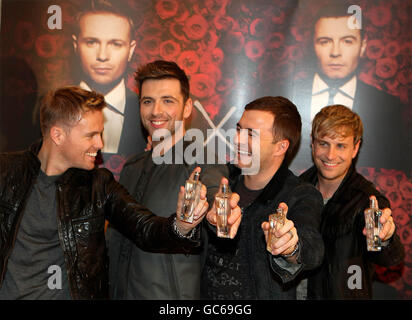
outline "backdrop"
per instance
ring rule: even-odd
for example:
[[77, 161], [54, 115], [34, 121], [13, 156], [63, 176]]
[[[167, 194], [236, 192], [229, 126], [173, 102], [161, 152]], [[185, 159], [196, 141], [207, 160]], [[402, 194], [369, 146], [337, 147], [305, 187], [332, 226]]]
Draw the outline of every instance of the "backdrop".
[[[234, 129], [247, 102], [264, 95], [282, 95], [288, 97], [297, 105], [302, 116], [303, 126], [301, 149], [290, 168], [297, 174], [311, 166], [309, 135], [311, 115], [315, 100], [315, 75], [320, 73], [318, 58], [313, 49], [313, 29], [319, 9], [334, 5], [326, 0], [303, 1], [283, 0], [190, 0], [117, 1], [117, 5], [125, 5], [136, 26], [131, 38], [136, 41], [136, 47], [125, 72], [125, 87], [138, 94], [134, 79], [134, 73], [139, 65], [158, 59], [175, 60], [190, 77], [191, 95], [196, 104], [190, 126], [202, 129], [205, 135], [217, 133], [207, 129]], [[354, 74], [357, 82], [351, 88], [340, 87], [341, 98], [360, 114], [365, 124], [365, 137], [357, 166], [359, 171], [389, 198], [400, 237], [406, 251], [405, 265], [390, 269], [378, 268], [378, 280], [389, 285], [380, 288], [395, 298], [412, 299], [412, 232], [411, 131], [412, 41], [410, 20], [412, 0], [400, 0], [384, 1], [351, 1], [354, 16], [358, 17], [360, 8], [363, 35], [368, 43]], [[40, 137], [36, 101], [50, 88], [71, 84], [79, 84], [83, 70], [74, 51], [72, 35], [76, 33], [76, 15], [88, 1], [78, 0], [2, 0], [1, 5], [1, 36], [0, 151], [9, 151], [27, 148], [32, 141]], [[118, 176], [129, 153], [115, 152], [105, 157], [103, 165]], [[224, 137], [213, 135], [210, 140], [225, 143]], [[332, 83], [325, 77], [321, 77], [326, 85]]]

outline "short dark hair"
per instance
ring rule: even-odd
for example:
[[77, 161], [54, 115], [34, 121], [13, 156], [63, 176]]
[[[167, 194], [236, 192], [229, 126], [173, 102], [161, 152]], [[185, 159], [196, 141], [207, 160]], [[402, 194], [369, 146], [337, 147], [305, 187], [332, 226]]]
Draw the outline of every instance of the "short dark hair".
[[51, 127], [57, 124], [63, 125], [65, 128], [69, 129], [79, 121], [81, 120], [82, 113], [83, 114], [90, 111], [101, 111], [106, 105], [103, 95], [100, 94], [94, 91], [88, 91], [76, 86], [69, 86], [51, 90], [46, 93], [41, 100], [40, 105], [40, 123], [42, 135], [46, 136]]
[[245, 106], [245, 110], [251, 110], [268, 111], [274, 115], [273, 131], [274, 141], [275, 142], [285, 139], [289, 141], [289, 147], [285, 156], [286, 161], [290, 162], [296, 154], [298, 149], [301, 136], [301, 126], [302, 128], [301, 117], [296, 106], [289, 100], [281, 96], [266, 96], [257, 99], [249, 103]]
[[146, 64], [140, 67], [137, 71], [135, 75], [135, 79], [138, 85], [139, 93], [141, 94], [142, 85], [144, 81], [149, 80], [176, 79], [180, 82], [181, 92], [183, 96], [185, 103], [190, 95], [190, 89], [189, 80], [186, 74], [175, 62], [162, 60], [156, 60], [156, 61]]
[[[321, 8], [314, 17], [313, 22], [312, 31], [311, 29], [312, 35], [312, 41], [314, 37], [315, 24], [321, 19], [324, 18], [332, 18], [349, 17], [353, 15], [353, 13], [348, 13], [348, 8], [352, 5], [350, 2], [339, 0], [338, 4], [333, 2], [327, 5], [321, 7]], [[360, 33], [361, 41], [364, 36], [364, 27], [365, 19], [362, 19], [362, 28], [359, 29]]]
[[130, 14], [130, 8], [122, 1], [116, 0], [116, 6], [109, 0], [91, 0], [76, 16], [75, 33], [77, 36], [80, 32], [80, 21], [83, 16], [89, 13], [109, 13], [126, 18], [128, 20], [130, 27], [130, 39], [134, 37], [135, 24]]

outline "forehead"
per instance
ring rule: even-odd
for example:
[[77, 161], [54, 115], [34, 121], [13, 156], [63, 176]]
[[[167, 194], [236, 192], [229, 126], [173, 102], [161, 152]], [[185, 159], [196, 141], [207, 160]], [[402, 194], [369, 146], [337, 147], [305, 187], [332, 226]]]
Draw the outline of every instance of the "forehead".
[[340, 143], [350, 144], [354, 142], [354, 136], [351, 132], [343, 130], [340, 130], [336, 131], [330, 131], [322, 133], [318, 136], [318, 139], [337, 144]]
[[72, 131], [74, 130], [79, 131], [84, 133], [91, 132], [102, 132], [104, 127], [104, 116], [102, 111], [100, 110], [95, 110], [91, 111], [87, 111], [83, 113], [82, 113], [80, 121], [72, 127]]
[[85, 37], [89, 37], [107, 39], [119, 39], [128, 40], [130, 37], [130, 26], [129, 22], [127, 18], [122, 16], [106, 12], [100, 13], [87, 13], [81, 17], [79, 25], [80, 29], [80, 36]]
[[348, 23], [349, 17], [329, 17], [321, 18], [316, 22], [315, 27], [315, 39], [321, 37], [326, 37], [333, 38], [337, 37], [339, 38], [349, 36], [353, 36], [356, 38], [360, 38], [360, 29], [348, 28]]
[[238, 122], [241, 128], [248, 129], [259, 129], [263, 131], [268, 131], [272, 132], [274, 121], [274, 116], [271, 112], [267, 111], [257, 110], [245, 110], [241, 118]]
[[141, 92], [141, 96], [143, 97], [152, 96], [150, 97], [161, 96], [172, 96], [178, 99], [178, 98], [182, 99], [183, 97], [181, 90], [181, 86], [179, 80], [172, 78], [168, 78], [166, 79], [151, 79], [145, 80], [142, 84]]

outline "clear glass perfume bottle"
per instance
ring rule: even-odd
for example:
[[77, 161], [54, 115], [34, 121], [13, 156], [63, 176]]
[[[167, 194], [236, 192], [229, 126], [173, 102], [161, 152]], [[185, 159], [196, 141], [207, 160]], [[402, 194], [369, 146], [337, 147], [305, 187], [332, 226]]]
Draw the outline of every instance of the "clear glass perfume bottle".
[[272, 246], [280, 239], [275, 235], [275, 231], [281, 229], [282, 227], [285, 223], [285, 215], [284, 210], [280, 207], [278, 207], [275, 212], [269, 215], [269, 219], [270, 229], [268, 234], [267, 249], [270, 253]]
[[222, 184], [220, 188], [220, 191], [216, 194], [215, 199], [215, 204], [217, 215], [217, 236], [223, 238], [230, 238], [229, 232], [229, 228], [227, 224], [227, 219], [230, 214], [231, 210], [229, 202], [231, 195], [230, 189], [228, 185]]
[[185, 193], [181, 216], [181, 220], [191, 223], [193, 222], [193, 217], [194, 211], [200, 199], [201, 185], [199, 178], [200, 174], [199, 172], [195, 172], [194, 178], [186, 180], [185, 187]]
[[382, 226], [379, 220], [383, 212], [378, 208], [376, 199], [372, 198], [370, 201], [370, 207], [365, 210], [365, 223], [366, 231], [367, 251], [381, 251], [381, 239], [379, 238], [379, 234], [381, 230]]

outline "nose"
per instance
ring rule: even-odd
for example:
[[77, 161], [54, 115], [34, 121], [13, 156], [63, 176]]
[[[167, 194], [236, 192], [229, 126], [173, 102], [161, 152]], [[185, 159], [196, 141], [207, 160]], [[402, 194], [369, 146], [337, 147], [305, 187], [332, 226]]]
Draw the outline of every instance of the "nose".
[[338, 41], [333, 41], [330, 54], [331, 57], [339, 57], [341, 55], [341, 51], [340, 44]]
[[101, 62], [105, 62], [105, 61], [109, 60], [109, 50], [106, 44], [100, 44], [98, 48], [97, 55], [97, 60]]
[[326, 154], [326, 156], [328, 160], [332, 160], [334, 159], [336, 155], [336, 151], [334, 146], [330, 146], [327, 151]]
[[156, 101], [153, 103], [152, 114], [153, 116], [157, 116], [162, 114], [163, 112], [162, 107], [160, 101]]
[[104, 145], [103, 138], [102, 139], [102, 134], [97, 134], [95, 140], [95, 145], [94, 145], [97, 150], [99, 150], [103, 149]]

